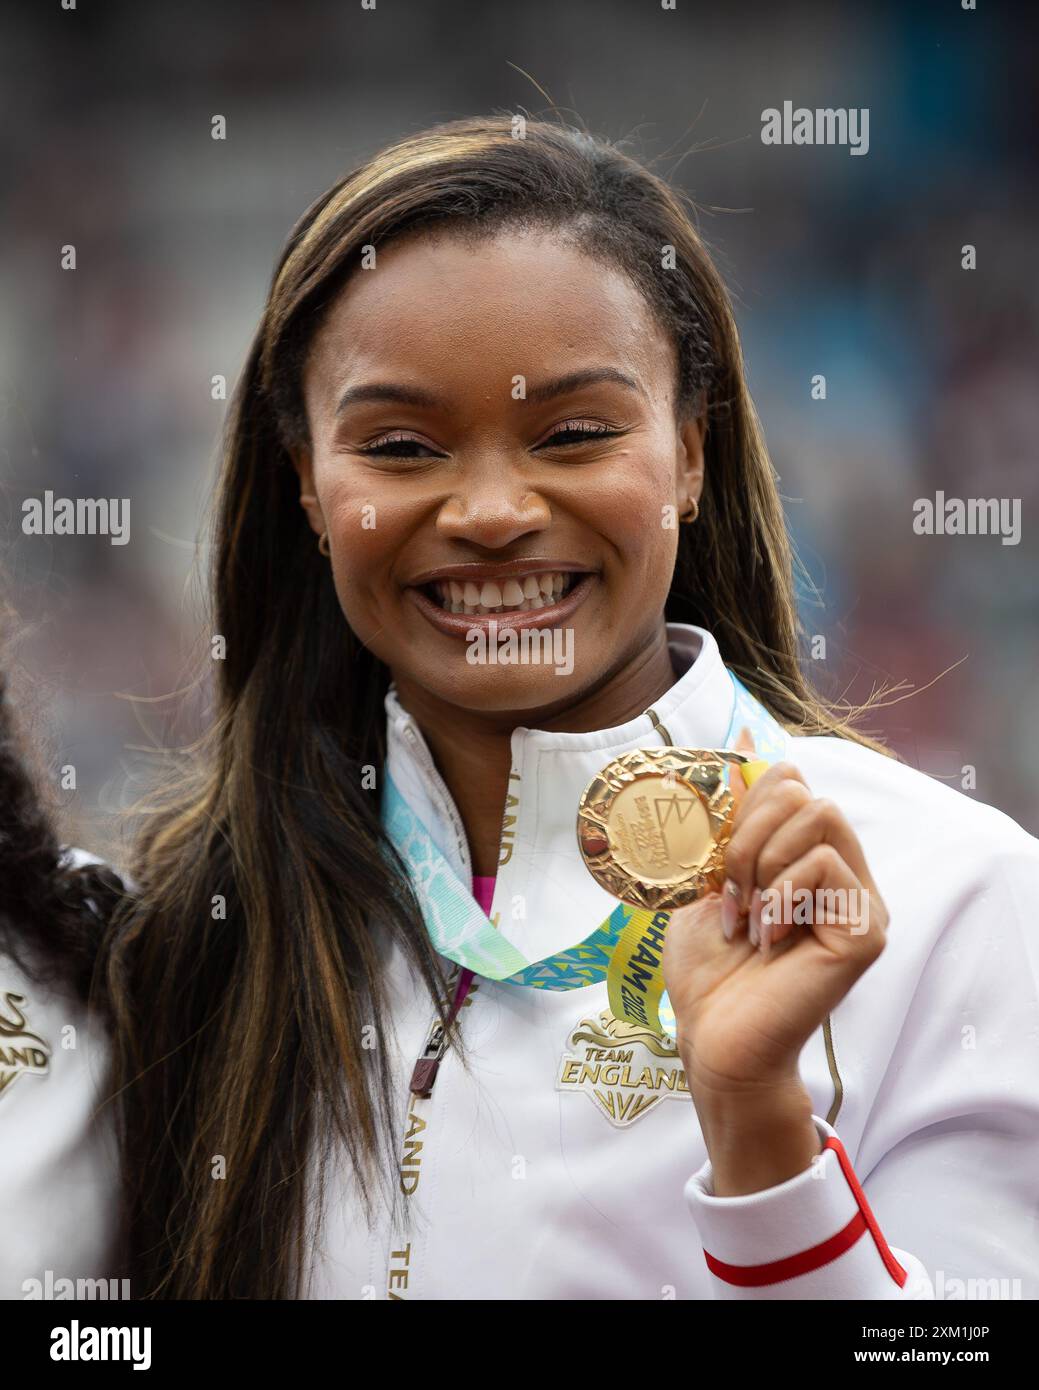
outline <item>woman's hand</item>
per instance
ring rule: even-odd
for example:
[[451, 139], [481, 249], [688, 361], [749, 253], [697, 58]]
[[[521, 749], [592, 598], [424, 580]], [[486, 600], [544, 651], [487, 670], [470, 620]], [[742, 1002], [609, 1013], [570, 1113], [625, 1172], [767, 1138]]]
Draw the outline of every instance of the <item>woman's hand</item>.
[[[664, 980], [677, 1021], [678, 1045], [712, 1162], [715, 1195], [733, 1195], [775, 1185], [808, 1167], [819, 1146], [810, 1100], [798, 1074], [798, 1059], [804, 1044], [884, 948], [888, 916], [853, 830], [833, 802], [814, 799], [799, 771], [787, 762], [771, 766], [748, 790], [733, 772], [734, 830], [725, 854], [726, 888], [672, 914], [665, 938]], [[753, 741], [744, 730], [735, 748], [753, 753]]]

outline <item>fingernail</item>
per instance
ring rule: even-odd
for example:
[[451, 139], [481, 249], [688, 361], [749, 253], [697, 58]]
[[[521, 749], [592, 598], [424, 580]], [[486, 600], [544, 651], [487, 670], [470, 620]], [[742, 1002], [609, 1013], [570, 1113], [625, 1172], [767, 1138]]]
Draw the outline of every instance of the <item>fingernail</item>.
[[770, 906], [765, 905], [760, 912], [760, 949], [763, 961], [768, 961], [773, 937], [774, 924], [772, 918]]
[[760, 934], [760, 922], [761, 894], [759, 889], [755, 888], [752, 893], [749, 910], [749, 916], [748, 931], [751, 944], [755, 947], [759, 946]]
[[739, 916], [739, 887], [733, 881], [726, 879], [723, 887], [721, 903], [721, 918], [723, 934], [727, 941], [731, 941], [734, 935]]

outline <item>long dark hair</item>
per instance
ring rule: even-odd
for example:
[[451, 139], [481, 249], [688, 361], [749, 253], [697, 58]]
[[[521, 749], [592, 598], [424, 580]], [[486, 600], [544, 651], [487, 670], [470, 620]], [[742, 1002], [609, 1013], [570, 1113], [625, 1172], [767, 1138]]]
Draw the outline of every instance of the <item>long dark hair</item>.
[[305, 355], [324, 314], [369, 247], [433, 224], [475, 237], [514, 225], [556, 226], [584, 250], [630, 274], [677, 347], [681, 407], [707, 412], [706, 475], [698, 524], [684, 529], [666, 617], [712, 630], [724, 658], [786, 726], [868, 742], [813, 692], [799, 665], [791, 554], [774, 477], [747, 390], [730, 301], [681, 196], [624, 151], [559, 123], [496, 116], [455, 121], [406, 138], [339, 180], [304, 213], [285, 246], [228, 416], [216, 519], [213, 629], [226, 653], [216, 664], [215, 717], [188, 782], [146, 820], [133, 870], [139, 896], [114, 921], [107, 952], [133, 1284], [136, 1297], [291, 1297], [302, 1292], [315, 1197], [337, 1144], [356, 1177], [358, 1198], [371, 1212], [374, 1187], [394, 1163], [398, 1118], [385, 1038], [384, 952], [399, 947], [438, 1009], [446, 985], [403, 867], [386, 840], [364, 770], [383, 768], [387, 670], [349, 630], [301, 509], [288, 451], [310, 442], [300, 383]]

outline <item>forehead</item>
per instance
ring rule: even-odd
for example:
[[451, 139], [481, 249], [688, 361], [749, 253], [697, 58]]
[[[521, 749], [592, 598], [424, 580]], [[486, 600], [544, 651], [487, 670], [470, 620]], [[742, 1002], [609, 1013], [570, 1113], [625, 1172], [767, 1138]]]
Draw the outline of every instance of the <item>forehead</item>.
[[304, 381], [311, 404], [332, 406], [343, 388], [372, 376], [419, 380], [435, 375], [439, 383], [475, 387], [478, 380], [509, 381], [514, 374], [553, 374], [588, 363], [618, 365], [649, 382], [659, 378], [669, 387], [672, 346], [638, 288], [622, 271], [574, 246], [559, 234], [542, 230], [510, 231], [475, 240], [444, 232], [411, 234], [378, 251], [376, 269], [356, 271], [334, 302], [311, 346]]

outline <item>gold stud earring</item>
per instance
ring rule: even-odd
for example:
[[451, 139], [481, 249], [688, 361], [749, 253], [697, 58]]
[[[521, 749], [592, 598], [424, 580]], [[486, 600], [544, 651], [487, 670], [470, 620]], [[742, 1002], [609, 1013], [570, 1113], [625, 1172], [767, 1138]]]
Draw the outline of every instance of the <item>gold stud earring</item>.
[[326, 557], [330, 556], [330, 550], [328, 538], [328, 532], [324, 530], [319, 537], [318, 546], [319, 552]]
[[687, 523], [691, 523], [697, 520], [699, 513], [699, 505], [695, 498], [689, 498], [689, 508], [683, 513], [679, 517], [680, 522]]

